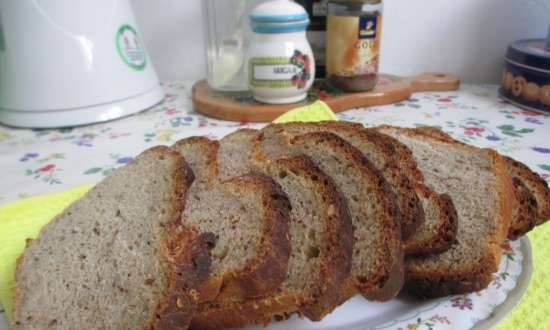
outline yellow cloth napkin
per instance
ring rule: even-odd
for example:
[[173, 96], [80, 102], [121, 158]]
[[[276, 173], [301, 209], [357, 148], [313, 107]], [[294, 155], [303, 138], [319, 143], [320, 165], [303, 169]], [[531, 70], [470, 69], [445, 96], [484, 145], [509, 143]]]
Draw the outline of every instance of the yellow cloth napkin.
[[318, 122], [323, 121], [338, 120], [336, 116], [325, 102], [319, 100], [307, 106], [301, 107], [288, 112], [284, 114], [275, 120], [274, 119], [274, 123], [302, 122]]
[[550, 274], [550, 242], [548, 239], [550, 236], [550, 223], [537, 228], [528, 235], [532, 245], [534, 273], [528, 289], [518, 306], [514, 310], [505, 320], [493, 329], [497, 330], [538, 329], [550, 329], [550, 323], [550, 288], [548, 278]]

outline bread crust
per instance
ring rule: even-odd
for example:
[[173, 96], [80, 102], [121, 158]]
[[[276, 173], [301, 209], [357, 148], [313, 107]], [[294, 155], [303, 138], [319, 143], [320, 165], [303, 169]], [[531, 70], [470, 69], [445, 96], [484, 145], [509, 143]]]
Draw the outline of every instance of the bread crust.
[[257, 191], [261, 196], [264, 212], [262, 217], [263, 223], [263, 233], [259, 239], [258, 250], [254, 258], [243, 268], [232, 272], [228, 272], [216, 277], [211, 276], [199, 290], [202, 302], [230, 300], [242, 300], [262, 296], [274, 292], [286, 277], [290, 252], [290, 242], [288, 232], [290, 205], [287, 197], [278, 185], [270, 178], [260, 173], [252, 173], [228, 180], [222, 183], [238, 188], [243, 187]]
[[512, 240], [516, 240], [523, 236], [535, 228], [537, 222], [538, 212], [538, 204], [536, 199], [529, 189], [525, 185], [521, 180], [516, 177], [513, 178], [514, 191], [518, 202], [516, 207], [513, 212], [513, 220], [510, 226], [508, 234], [508, 239]]
[[526, 187], [530, 190], [537, 202], [538, 212], [536, 224], [537, 226], [546, 223], [550, 218], [550, 190], [546, 181], [539, 175], [529, 169], [526, 165], [506, 156], [503, 156], [505, 165], [509, 173], [520, 180], [523, 184]]
[[418, 185], [417, 188], [418, 195], [430, 201], [434, 205], [440, 213], [440, 217], [444, 219], [435, 229], [435, 234], [429, 239], [423, 240], [415, 238], [404, 242], [405, 253], [408, 257], [421, 256], [430, 253], [437, 254], [448, 250], [456, 241], [456, 237], [458, 229], [458, 215], [453, 202], [449, 195], [445, 194], [438, 194], [429, 188], [423, 185]]
[[319, 321], [340, 304], [339, 297], [341, 284], [349, 275], [351, 268], [351, 264], [353, 236], [351, 221], [345, 202], [336, 189], [331, 178], [317, 168], [311, 160], [305, 156], [290, 157], [273, 160], [263, 159], [256, 159], [255, 163], [260, 167], [269, 166], [272, 161], [277, 168], [283, 168], [316, 182], [325, 202], [325, 211], [329, 218], [325, 225], [323, 237], [326, 243], [323, 247], [325, 258], [320, 267], [317, 285], [317, 294], [312, 297], [308, 297], [298, 292], [285, 292], [280, 289], [277, 293], [264, 297], [237, 302], [203, 305], [199, 309], [192, 322], [192, 329], [213, 329], [241, 327], [251, 324], [268, 324], [273, 318], [284, 317], [296, 312], [303, 315], [314, 321]]

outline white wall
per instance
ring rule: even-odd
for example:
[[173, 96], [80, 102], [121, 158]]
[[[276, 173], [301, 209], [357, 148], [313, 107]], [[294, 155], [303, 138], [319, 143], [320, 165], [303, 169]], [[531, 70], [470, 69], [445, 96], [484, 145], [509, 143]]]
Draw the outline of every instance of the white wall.
[[[409, 75], [425, 71], [440, 71], [458, 74], [467, 82], [495, 82], [499, 80], [503, 59], [507, 44], [513, 40], [545, 36], [550, 22], [550, 0], [385, 0], [385, 8], [382, 62], [382, 71], [389, 73]], [[205, 64], [203, 50], [204, 45], [201, 15], [201, 0], [132, 0], [138, 22], [153, 61], [161, 80], [184, 79], [195, 80], [203, 77], [205, 73]]]

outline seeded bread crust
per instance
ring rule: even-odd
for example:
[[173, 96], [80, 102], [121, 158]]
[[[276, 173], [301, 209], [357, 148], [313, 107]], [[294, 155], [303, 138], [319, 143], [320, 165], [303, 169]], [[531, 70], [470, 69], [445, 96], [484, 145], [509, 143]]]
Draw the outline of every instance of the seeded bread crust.
[[[212, 275], [199, 289], [201, 302], [207, 302], [240, 299], [265, 295], [276, 290], [286, 276], [290, 247], [288, 236], [288, 226], [290, 207], [287, 197], [277, 184], [270, 178], [260, 173], [250, 173], [229, 179], [222, 182], [218, 179], [219, 171], [218, 162], [219, 142], [202, 137], [191, 137], [177, 142], [173, 147], [185, 157], [191, 159], [190, 163], [196, 174], [199, 185], [191, 185], [191, 192], [210, 189], [212, 187], [221, 185], [228, 189], [239, 191], [254, 191], [261, 197], [263, 213], [261, 221], [263, 221], [263, 232], [259, 234], [259, 247], [254, 257], [242, 268], [216, 276]], [[194, 202], [190, 196], [190, 203]]]
[[[317, 274], [311, 274], [311, 279], [316, 285], [315, 294], [311, 296], [281, 289], [276, 293], [269, 296], [238, 302], [202, 305], [193, 319], [191, 328], [204, 330], [241, 327], [252, 324], [262, 324], [266, 325], [275, 318], [285, 317], [296, 312], [304, 315], [312, 320], [319, 321], [340, 304], [339, 295], [342, 282], [350, 276], [353, 236], [351, 222], [345, 202], [341, 198], [330, 178], [316, 167], [310, 159], [304, 156], [299, 157], [276, 159], [278, 160], [260, 159], [253, 160], [257, 168], [262, 168], [266, 171], [287, 171], [316, 183], [318, 192], [323, 196], [324, 204], [319, 206], [325, 209], [327, 217], [324, 221], [324, 229], [323, 238], [325, 242], [322, 253], [324, 257]], [[305, 233], [290, 233], [297, 235], [305, 235]]]
[[[502, 156], [507, 170], [508, 174], [522, 182], [520, 184], [514, 182], [520, 202], [517, 210], [514, 211], [514, 218], [509, 235], [509, 239], [515, 239], [527, 233], [534, 228], [531, 221], [526, 218], [533, 216], [533, 198], [535, 199], [537, 210], [535, 214], [536, 226], [541, 225], [550, 220], [550, 190], [546, 181], [539, 175], [529, 169], [526, 165], [506, 156]], [[416, 132], [439, 140], [451, 143], [459, 143], [465, 145], [465, 143], [455, 140], [448, 134], [434, 127], [424, 127], [415, 129]], [[527, 188], [532, 196], [528, 196], [528, 192], [523, 188]]]
[[[314, 132], [330, 132], [340, 137], [361, 151], [377, 170], [381, 172], [385, 180], [388, 182], [390, 190], [397, 203], [399, 209], [401, 222], [402, 238], [405, 240], [412, 236], [417, 229], [424, 221], [424, 213], [420, 202], [413, 185], [402, 171], [394, 160], [391, 149], [382, 143], [377, 133], [366, 130], [361, 124], [346, 122], [327, 121], [319, 123], [290, 123], [284, 125], [285, 132], [293, 135], [297, 135]], [[276, 129], [281, 128], [280, 124]], [[269, 127], [263, 131], [269, 130]]]
[[[285, 132], [285, 125], [271, 125], [263, 129], [254, 151], [255, 157], [268, 157], [273, 156], [266, 152], [264, 141], [275, 139], [281, 148], [290, 154], [303, 153], [309, 156], [308, 148], [322, 148], [337, 154], [340, 161], [344, 161], [361, 174], [356, 180], [366, 187], [377, 186], [376, 201], [380, 213], [377, 219], [385, 230], [379, 233], [384, 252], [380, 255], [378, 265], [373, 265], [374, 269], [364, 269], [364, 274], [354, 274], [343, 287], [341, 298], [342, 303], [352, 295], [358, 292], [364, 295], [367, 299], [384, 301], [395, 297], [401, 289], [404, 279], [403, 269], [404, 265], [404, 255], [401, 242], [399, 223], [398, 218], [399, 214], [395, 201], [391, 196], [387, 183], [382, 176], [364, 156], [360, 151], [336, 135], [328, 132], [320, 132], [294, 136]], [[323, 170], [323, 166], [318, 163], [318, 158], [310, 156], [313, 161]], [[352, 198], [344, 194], [346, 199]]]
[[[460, 269], [449, 270], [443, 267], [428, 269], [422, 267], [423, 262], [440, 256], [430, 256], [414, 258], [414, 263], [408, 262], [406, 269], [407, 281], [405, 285], [405, 290], [422, 297], [437, 297], [478, 291], [488, 286], [492, 278], [492, 274], [497, 271], [502, 253], [501, 245], [506, 239], [511, 222], [513, 210], [516, 206], [517, 201], [515, 197], [512, 181], [507, 171], [504, 160], [496, 151], [476, 148], [454, 141], [444, 141], [418, 132], [414, 129], [409, 129], [387, 126], [383, 126], [376, 129], [394, 137], [402, 135], [423, 141], [431, 141], [448, 144], [449, 148], [454, 148], [473, 153], [483, 154], [491, 159], [493, 172], [496, 178], [496, 185], [497, 197], [495, 209], [494, 229], [486, 241], [482, 256], [479, 260], [472, 260], [470, 264], [466, 264]], [[468, 219], [459, 219], [459, 221], [468, 221]], [[454, 245], [462, 243], [458, 242]]]
[[[97, 185], [75, 204], [87, 203], [87, 200], [100, 193], [104, 188], [113, 184], [122, 184], [112, 180], [120, 180], [122, 175], [131, 171], [138, 170], [140, 162], [146, 162], [156, 159], [165, 160], [171, 163], [169, 192], [164, 211], [159, 220], [164, 230], [161, 230], [161, 246], [157, 253], [165, 270], [165, 285], [164, 292], [157, 305], [141, 328], [145, 330], [186, 330], [197, 305], [197, 300], [195, 288], [207, 278], [209, 272], [210, 260], [206, 243], [212, 238], [210, 234], [199, 234], [195, 232], [182, 231], [178, 221], [184, 206], [186, 190], [193, 180], [193, 174], [189, 167], [181, 156], [166, 147], [154, 147], [144, 152], [128, 165], [116, 171]], [[42, 229], [37, 239], [27, 241], [27, 248], [23, 254], [18, 260], [16, 271], [16, 287], [14, 299], [13, 328], [18, 330], [31, 329], [30, 322], [29, 311], [22, 310], [22, 299], [27, 293], [21, 291], [21, 281], [25, 272], [37, 271], [26, 267], [32, 267], [31, 250], [49, 239], [45, 235], [67, 217], [71, 217], [72, 205]], [[81, 324], [70, 324], [60, 316], [51, 315], [52, 319], [46, 324], [42, 324], [39, 328], [53, 327], [57, 329], [66, 329], [83, 328]], [[81, 313], [78, 306], [68, 306], [66, 314], [70, 316], [70, 310], [76, 309], [74, 317], [79, 320]], [[90, 252], [81, 247], [83, 254]], [[55, 281], [61, 279], [52, 278], [48, 281]], [[90, 222], [90, 227], [97, 225]], [[38, 310], [44, 306], [36, 306]]]

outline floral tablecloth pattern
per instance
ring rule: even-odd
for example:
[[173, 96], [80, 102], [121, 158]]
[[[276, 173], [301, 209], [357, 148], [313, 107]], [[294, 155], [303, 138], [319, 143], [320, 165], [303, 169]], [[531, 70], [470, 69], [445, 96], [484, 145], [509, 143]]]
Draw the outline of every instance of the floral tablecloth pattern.
[[[163, 103], [143, 113], [111, 122], [81, 127], [49, 130], [32, 130], [16, 129], [0, 126], [0, 205], [24, 197], [64, 190], [85, 183], [97, 182], [117, 168], [129, 162], [139, 153], [149, 147], [160, 144], [169, 145], [182, 138], [195, 135], [219, 138], [241, 127], [260, 128], [262, 124], [236, 123], [208, 118], [194, 111], [190, 97], [192, 83], [183, 82], [169, 82], [163, 84], [167, 96]], [[406, 101], [391, 105], [351, 110], [338, 115], [339, 119], [360, 122], [368, 126], [387, 124], [410, 127], [421, 126], [437, 126], [462, 141], [482, 147], [490, 147], [525, 163], [550, 181], [550, 116], [522, 110], [503, 102], [497, 98], [497, 85], [464, 85], [459, 91], [439, 93], [419, 93]], [[468, 308], [469, 301], [457, 301], [452, 303]], [[433, 324], [446, 321], [434, 319]]]

